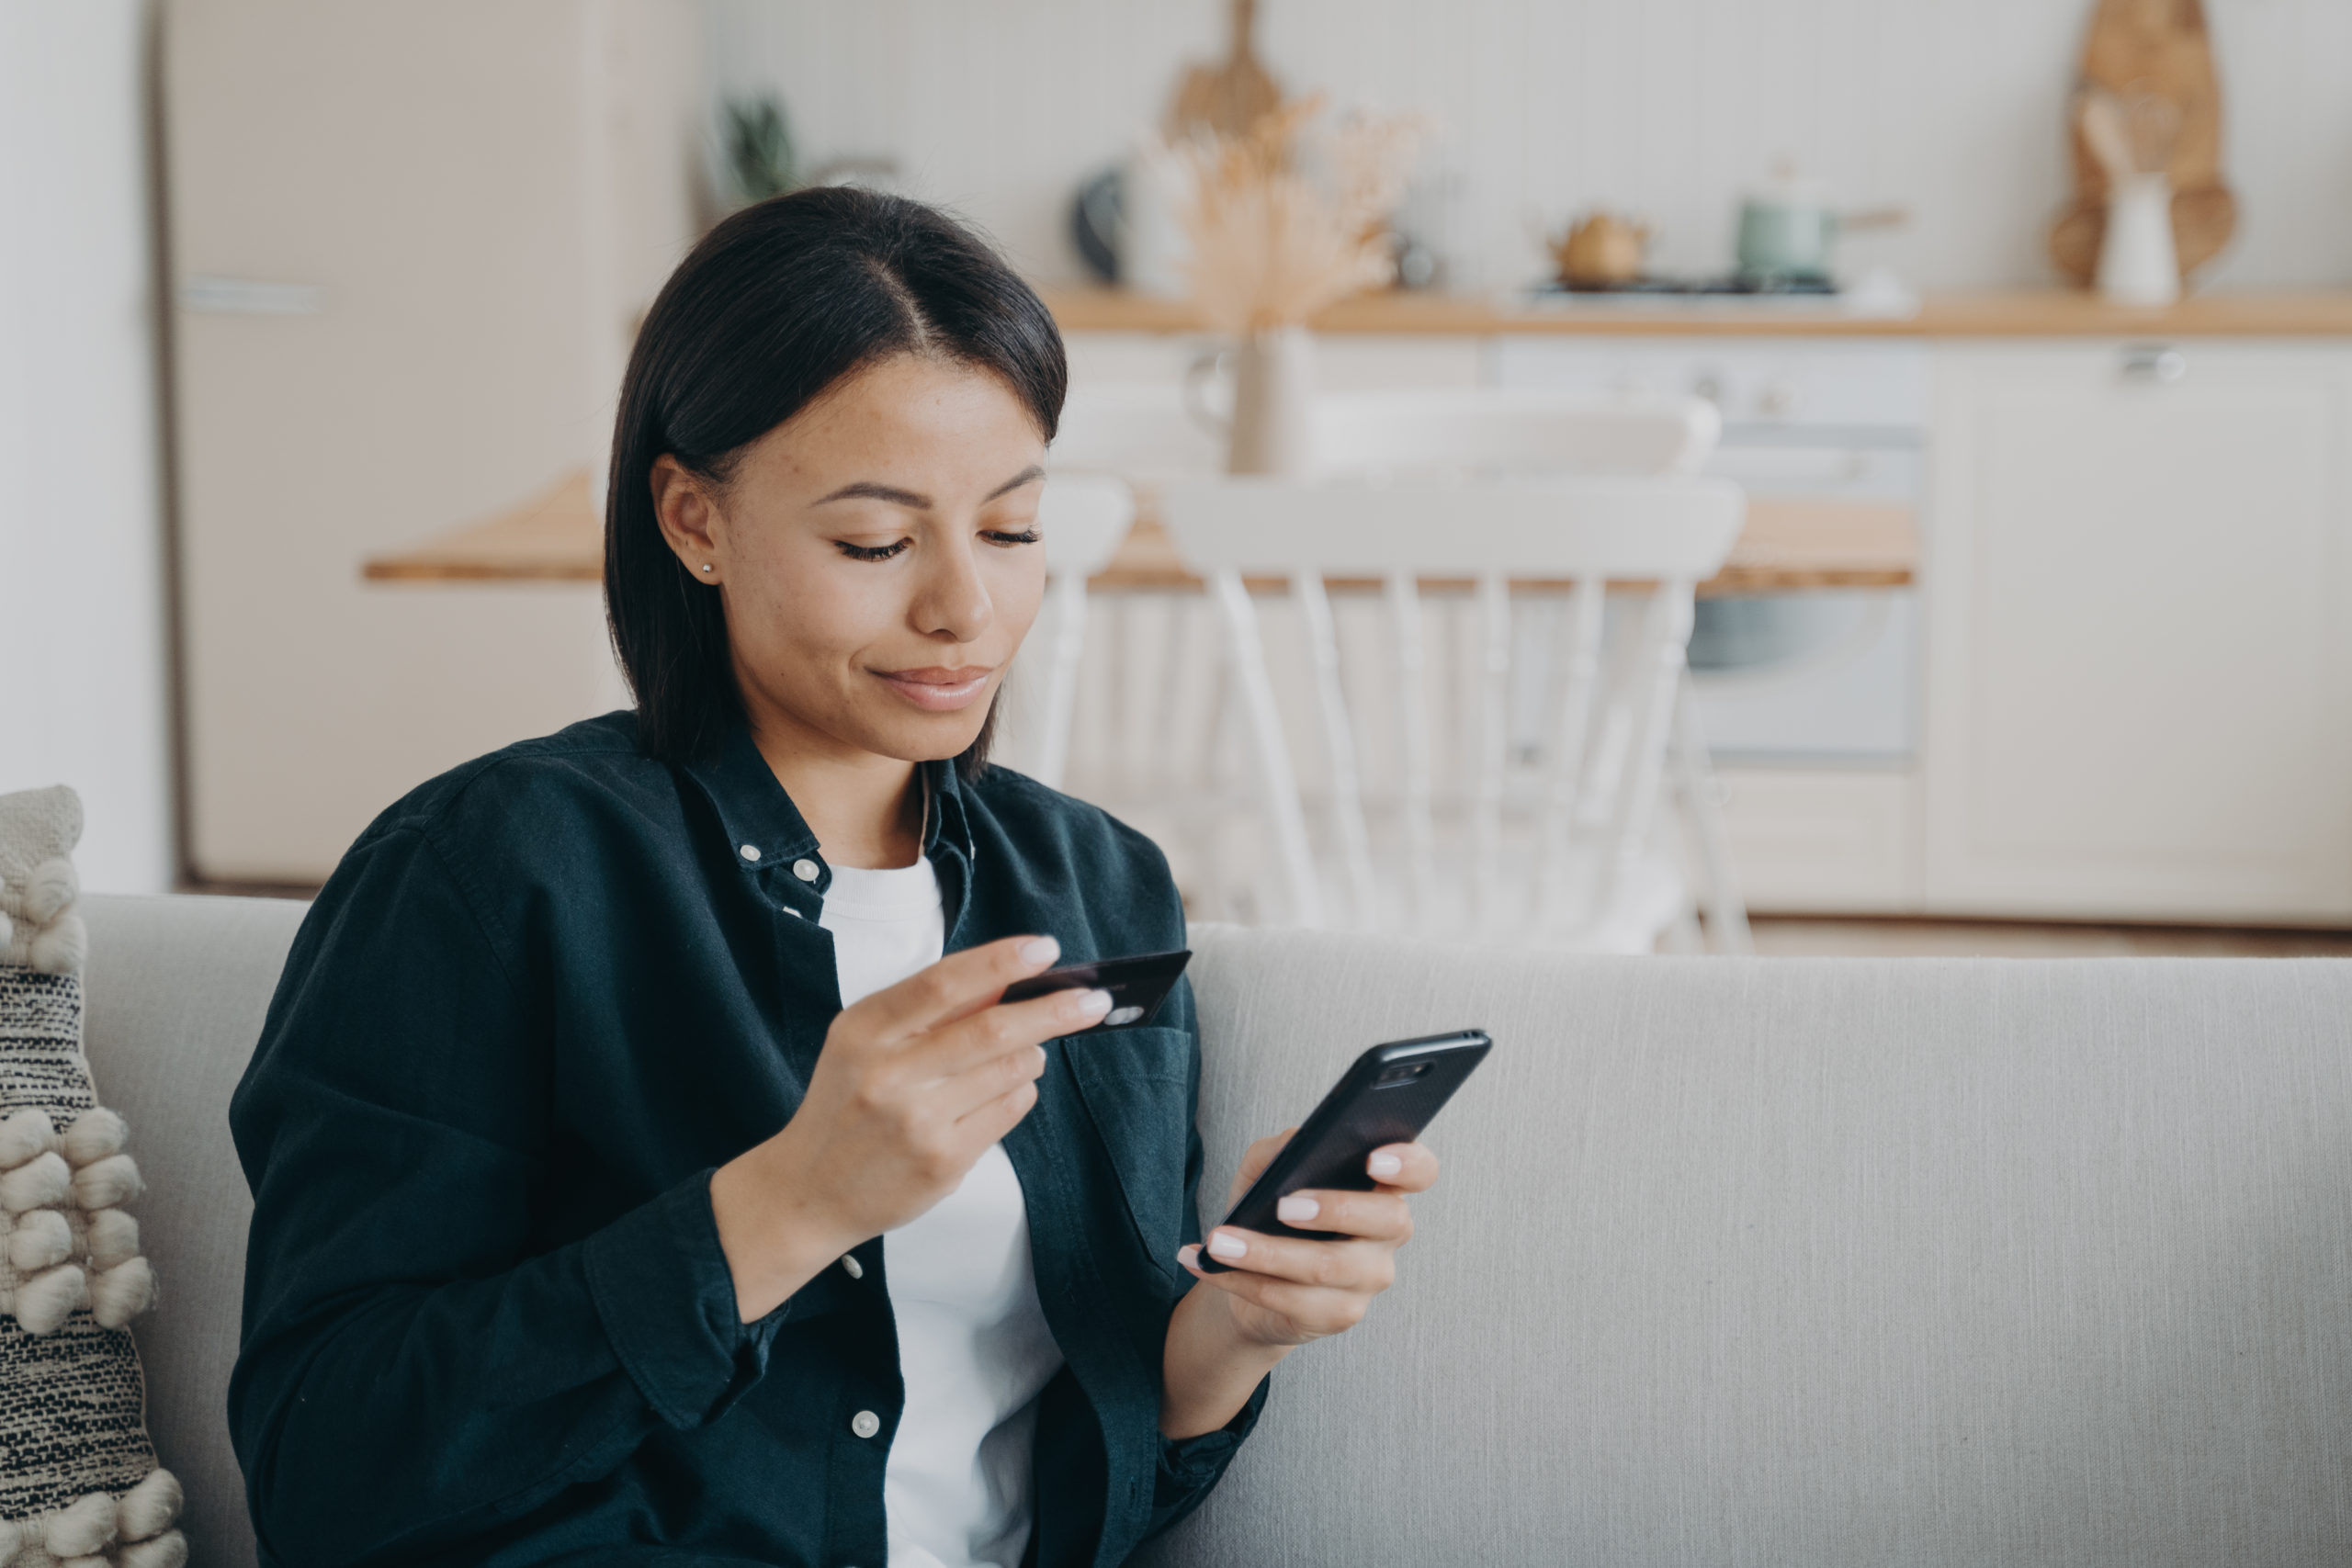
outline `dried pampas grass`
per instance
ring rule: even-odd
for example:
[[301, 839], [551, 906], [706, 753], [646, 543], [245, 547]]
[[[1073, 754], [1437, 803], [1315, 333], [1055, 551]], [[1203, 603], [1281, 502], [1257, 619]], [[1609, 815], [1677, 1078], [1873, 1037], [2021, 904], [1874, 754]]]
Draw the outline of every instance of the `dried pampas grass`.
[[1193, 299], [1211, 330], [1239, 338], [1301, 322], [1342, 298], [1391, 282], [1396, 264], [1385, 223], [1400, 197], [1427, 125], [1419, 116], [1349, 116], [1318, 149], [1329, 177], [1318, 184], [1301, 171], [1304, 132], [1324, 106], [1320, 94], [1277, 108], [1239, 137], [1204, 133], [1157, 147], [1150, 155], [1173, 163], [1179, 187], [1190, 192], [1181, 214], [1193, 248], [1185, 268]]

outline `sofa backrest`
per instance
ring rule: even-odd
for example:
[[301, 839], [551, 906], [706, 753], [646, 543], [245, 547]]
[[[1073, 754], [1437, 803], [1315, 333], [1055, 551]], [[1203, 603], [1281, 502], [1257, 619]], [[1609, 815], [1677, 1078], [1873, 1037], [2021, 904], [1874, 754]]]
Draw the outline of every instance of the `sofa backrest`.
[[[1331, 934], [1204, 927], [1193, 935], [1204, 1044], [1205, 1211], [1247, 1139], [1297, 1119], [1364, 1044], [1464, 1024], [1488, 1027], [1498, 1049], [1430, 1134], [1447, 1164], [1392, 1290], [1358, 1330], [1286, 1361], [1264, 1421], [1207, 1505], [1146, 1555], [1189, 1568], [1298, 1568], [1332, 1562], [2260, 1562], [2285, 1567], [2352, 1560], [2352, 963], [2327, 961], [1907, 962], [1558, 959]], [[88, 1049], [100, 1097], [126, 1115], [149, 1190], [136, 1207], [164, 1297], [137, 1325], [158, 1452], [187, 1484], [187, 1528], [198, 1568], [248, 1568], [254, 1557], [225, 1423], [249, 1203], [224, 1120], [302, 906], [262, 900], [89, 898]]]
[[1243, 1143], [1303, 1117], [1345, 1063], [1368, 1043], [1468, 1024], [1490, 1029], [1496, 1050], [1429, 1134], [1446, 1168], [1400, 1260], [1400, 1281], [1355, 1331], [1290, 1358], [1261, 1426], [1200, 1512], [1147, 1554], [1161, 1565], [1291, 1568], [1327, 1563], [2312, 1564], [2352, 1562], [2352, 963], [2335, 961], [1917, 962], [1557, 959], [1302, 931], [1202, 928], [1193, 933], [1204, 1043], [1209, 1220]]
[[256, 1553], [225, 1417], [227, 1385], [237, 1348], [250, 1200], [227, 1129], [228, 1101], [259, 1035], [263, 1017], [305, 905], [287, 900], [185, 897], [144, 898], [89, 896], [80, 905], [91, 939], [85, 976], [85, 1047], [100, 1100], [125, 1116], [147, 1190], [132, 1207], [159, 1281], [159, 1303], [132, 1325], [147, 1382], [149, 1424], [160, 1461], [181, 1480], [187, 1494], [182, 1525], [190, 1544], [192, 1568], [253, 1568]]

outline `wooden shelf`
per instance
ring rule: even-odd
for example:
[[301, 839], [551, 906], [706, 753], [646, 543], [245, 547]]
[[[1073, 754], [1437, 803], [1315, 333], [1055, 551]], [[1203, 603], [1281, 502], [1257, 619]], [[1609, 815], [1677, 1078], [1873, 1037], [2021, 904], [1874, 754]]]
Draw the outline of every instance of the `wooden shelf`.
[[[1723, 571], [1699, 590], [1703, 595], [1759, 594], [1812, 590], [1901, 587], [1912, 582], [1918, 555], [1917, 533], [1910, 509], [1896, 505], [1752, 498], [1746, 526]], [[369, 558], [362, 569], [367, 580], [399, 583], [596, 582], [602, 579], [603, 523], [591, 505], [588, 476], [577, 471], [521, 508], [436, 536], [413, 549]], [[1186, 571], [1165, 531], [1150, 513], [1148, 493], [1140, 496], [1142, 513], [1115, 558], [1090, 585], [1102, 592], [1198, 590], [1201, 581]], [[1377, 584], [1334, 581], [1335, 589], [1367, 588]]]
[[[1675, 306], [1611, 300], [1510, 301], [1398, 292], [1360, 297], [1333, 307], [1311, 323], [1317, 331], [1332, 333], [1456, 335], [1537, 334], [1678, 336], [2055, 337], [2162, 338], [2202, 336], [2352, 336], [2352, 291], [2231, 292], [2192, 296], [2173, 308], [2141, 310], [2110, 306], [2088, 292], [2052, 289], [1928, 295], [1916, 315], [1896, 318], [1847, 315], [1833, 304], [1734, 299]], [[1043, 296], [1063, 330], [1179, 333], [1204, 330], [1189, 305], [1103, 288], [1049, 290]]]

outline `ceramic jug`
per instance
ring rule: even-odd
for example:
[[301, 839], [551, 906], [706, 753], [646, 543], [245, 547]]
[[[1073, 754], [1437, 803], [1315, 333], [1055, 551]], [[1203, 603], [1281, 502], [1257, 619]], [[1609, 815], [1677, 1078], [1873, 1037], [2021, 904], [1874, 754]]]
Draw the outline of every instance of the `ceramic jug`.
[[[1263, 331], [1231, 347], [1195, 360], [1185, 377], [1185, 403], [1194, 419], [1227, 438], [1227, 473], [1301, 476], [1313, 467], [1313, 338], [1304, 326], [1291, 325]], [[1220, 414], [1205, 400], [1205, 385], [1220, 367], [1229, 367], [1232, 388], [1230, 414]]]
[[2096, 272], [2098, 291], [2112, 303], [2136, 307], [2163, 307], [2179, 299], [2180, 282], [2172, 222], [2170, 180], [2164, 173], [2134, 173], [2113, 179], [2106, 227]]

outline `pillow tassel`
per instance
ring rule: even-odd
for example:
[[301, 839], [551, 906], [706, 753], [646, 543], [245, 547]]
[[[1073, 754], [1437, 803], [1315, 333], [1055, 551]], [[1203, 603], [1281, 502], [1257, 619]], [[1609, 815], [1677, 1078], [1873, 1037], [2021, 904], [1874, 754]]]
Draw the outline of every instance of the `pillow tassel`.
[[160, 1536], [175, 1522], [185, 1503], [182, 1483], [170, 1472], [159, 1467], [120, 1497], [118, 1508], [118, 1530], [122, 1540], [140, 1543]]
[[[88, 1212], [117, 1207], [136, 1198], [144, 1188], [134, 1160], [128, 1154], [117, 1154], [97, 1160], [70, 1173], [69, 1187], [78, 1206]], [[7, 1178], [0, 1176], [0, 1187], [5, 1187]]]
[[21, 1110], [0, 1121], [0, 1169], [12, 1169], [58, 1146], [58, 1140], [50, 1118], [45, 1111], [36, 1107]]
[[21, 1327], [28, 1334], [40, 1337], [58, 1330], [74, 1311], [89, 1304], [89, 1281], [82, 1267], [69, 1262], [17, 1283], [14, 1291], [13, 1310]]
[[65, 1201], [74, 1190], [74, 1174], [59, 1154], [48, 1151], [0, 1175], [0, 1208], [17, 1214], [35, 1209], [54, 1207]]
[[20, 1276], [33, 1275], [64, 1261], [74, 1254], [75, 1242], [72, 1224], [65, 1214], [56, 1209], [35, 1209], [21, 1215], [6, 1241], [6, 1255], [8, 1265]]
[[151, 1263], [143, 1257], [133, 1257], [114, 1268], [89, 1277], [88, 1292], [94, 1318], [101, 1327], [119, 1329], [153, 1305], [157, 1292]]
[[115, 1556], [116, 1568], [184, 1568], [189, 1558], [189, 1550], [185, 1537], [179, 1530], [174, 1529], [151, 1540], [122, 1546]]
[[63, 1509], [44, 1517], [40, 1525], [41, 1543], [50, 1555], [62, 1559], [94, 1556], [116, 1539], [118, 1506], [114, 1496], [102, 1492], [86, 1495]]

